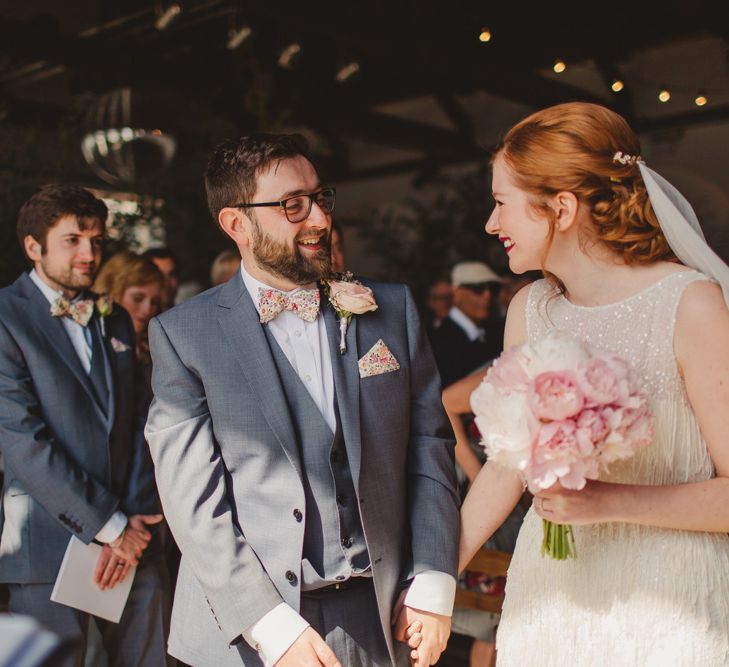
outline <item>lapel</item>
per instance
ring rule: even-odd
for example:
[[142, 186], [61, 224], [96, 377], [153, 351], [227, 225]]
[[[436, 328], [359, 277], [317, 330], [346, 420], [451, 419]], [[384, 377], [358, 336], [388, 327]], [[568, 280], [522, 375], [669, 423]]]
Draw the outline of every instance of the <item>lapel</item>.
[[66, 365], [90, 397], [100, 417], [106, 422], [107, 416], [96, 398], [89, 378], [83, 367], [63, 325], [60, 318], [51, 316], [49, 302], [26, 273], [19, 280], [19, 288], [21, 295], [29, 300], [29, 321], [37, 323], [37, 328], [48, 341], [51, 347]]
[[347, 329], [346, 340], [347, 351], [342, 355], [339, 351], [340, 334], [338, 317], [329, 304], [326, 296], [322, 293], [322, 314], [325, 320], [334, 379], [334, 385], [342, 431], [355, 489], [358, 489], [361, 457], [360, 402], [358, 361], [359, 357], [357, 339], [358, 316], [353, 316]]
[[239, 273], [222, 287], [218, 303], [218, 322], [231, 344], [232, 353], [256, 396], [258, 405], [271, 429], [301, 479], [303, 478], [297, 441], [292, 421], [287, 406], [284, 393], [266, 336], [260, 323], [258, 313]]

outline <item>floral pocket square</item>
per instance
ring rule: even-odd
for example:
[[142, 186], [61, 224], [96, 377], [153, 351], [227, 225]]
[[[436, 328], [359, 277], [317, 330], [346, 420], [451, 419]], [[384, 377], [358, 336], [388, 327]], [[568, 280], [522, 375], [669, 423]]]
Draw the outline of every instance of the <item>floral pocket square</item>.
[[131, 347], [123, 342], [114, 337], [111, 337], [110, 341], [112, 348], [116, 353], [120, 353], [125, 352], [131, 350]]
[[400, 368], [400, 364], [388, 348], [381, 338], [358, 362], [360, 378], [363, 378], [395, 371]]

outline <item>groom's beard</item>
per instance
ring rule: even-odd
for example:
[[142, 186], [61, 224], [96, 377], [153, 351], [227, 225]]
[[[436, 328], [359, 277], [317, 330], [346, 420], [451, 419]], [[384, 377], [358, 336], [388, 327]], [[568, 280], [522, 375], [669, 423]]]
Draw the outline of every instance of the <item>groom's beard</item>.
[[[264, 234], [255, 218], [252, 222], [253, 238], [253, 255], [258, 266], [277, 276], [285, 279], [297, 285], [305, 285], [328, 276], [331, 272], [330, 237], [326, 230], [322, 230], [321, 245], [320, 249], [313, 254], [308, 256], [302, 254], [295, 238], [292, 247], [274, 240]], [[311, 237], [311, 232], [307, 232], [307, 236]]]

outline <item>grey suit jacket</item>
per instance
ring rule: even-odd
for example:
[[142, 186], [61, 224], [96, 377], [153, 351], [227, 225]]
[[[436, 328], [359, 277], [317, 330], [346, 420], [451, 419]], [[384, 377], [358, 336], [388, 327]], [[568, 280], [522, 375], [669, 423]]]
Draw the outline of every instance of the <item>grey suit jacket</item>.
[[[141, 437], [134, 439], [133, 390], [134, 356], [134, 334], [128, 314], [118, 306], [105, 320], [104, 356], [109, 399], [107, 407], [100, 405], [60, 319], [51, 317], [49, 303], [26, 273], [12, 285], [0, 290], [0, 447], [6, 464], [0, 516], [0, 582], [37, 583], [54, 581], [71, 534], [88, 544], [117, 508], [128, 514], [155, 512], [158, 505], [151, 462]], [[114, 337], [128, 348], [117, 353], [110, 342]], [[98, 315], [94, 315], [89, 326], [99, 327]]]
[[[296, 521], [295, 510], [306, 512], [297, 438], [266, 337], [239, 273], [229, 281], [161, 315], [150, 324], [154, 397], [146, 428], [164, 511], [183, 555], [175, 602], [170, 643], [176, 656], [194, 664], [260, 664], [256, 654], [239, 635], [282, 601], [299, 610], [302, 548], [305, 522]], [[451, 431], [442, 407], [438, 374], [409, 290], [402, 285], [371, 284], [380, 308], [374, 312], [354, 317], [347, 333], [347, 353], [338, 354], [338, 324], [330, 306], [321, 306], [327, 327], [339, 413], [373, 571], [381, 622], [392, 651], [390, 613], [401, 581], [427, 569], [456, 575], [459, 520]], [[357, 361], [381, 338], [402, 366], [396, 371], [360, 379]], [[226, 661], [227, 644], [236, 644], [234, 659]]]

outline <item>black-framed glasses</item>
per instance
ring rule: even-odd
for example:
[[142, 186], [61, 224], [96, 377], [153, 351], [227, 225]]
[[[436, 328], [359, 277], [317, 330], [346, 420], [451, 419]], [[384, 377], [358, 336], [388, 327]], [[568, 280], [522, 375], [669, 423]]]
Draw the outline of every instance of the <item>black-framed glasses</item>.
[[336, 192], [335, 188], [324, 188], [314, 193], [297, 195], [276, 202], [248, 203], [233, 204], [232, 208], [273, 207], [282, 207], [288, 221], [292, 223], [304, 222], [309, 216], [314, 201], [327, 214], [332, 213], [334, 209], [336, 198]]

